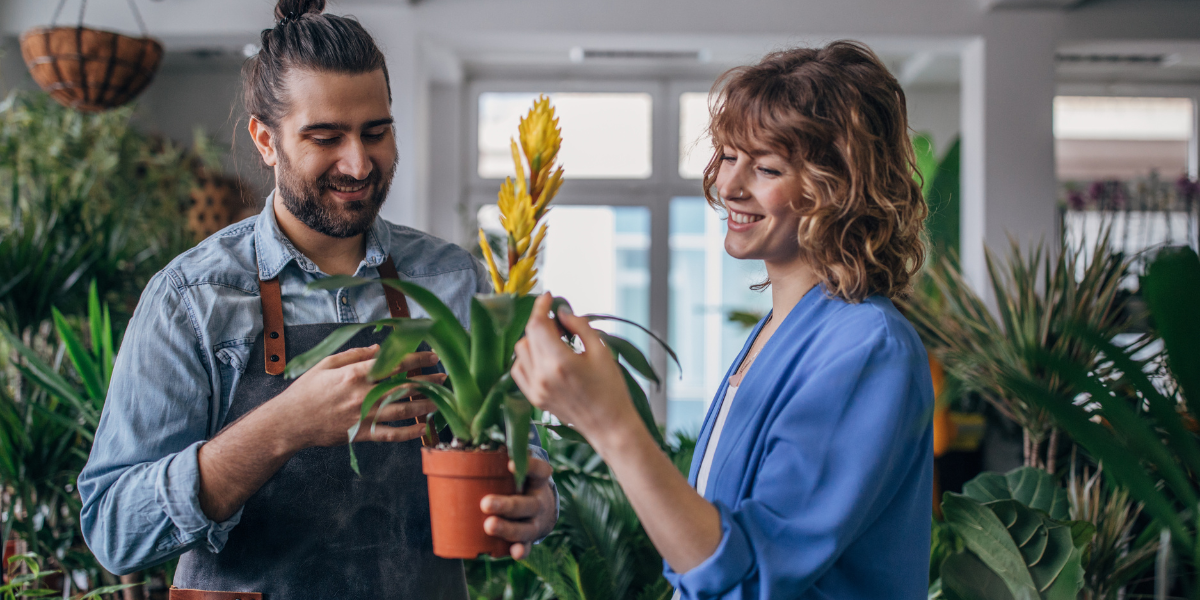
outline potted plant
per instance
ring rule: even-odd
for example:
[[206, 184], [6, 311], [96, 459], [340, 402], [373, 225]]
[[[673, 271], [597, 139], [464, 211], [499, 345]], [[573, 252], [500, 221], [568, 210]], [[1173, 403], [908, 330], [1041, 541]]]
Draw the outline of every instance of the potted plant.
[[[517, 177], [504, 180], [497, 200], [507, 237], [507, 271], [501, 272], [482, 230], [479, 238], [495, 291], [472, 298], [469, 332], [438, 297], [418, 284], [387, 278], [382, 283], [400, 291], [427, 311], [429, 318], [393, 318], [342, 327], [317, 346], [290, 362], [285, 375], [295, 378], [332, 353], [357, 332], [368, 327], [392, 329], [381, 345], [371, 374], [378, 382], [363, 401], [360, 421], [347, 432], [352, 441], [372, 410], [393, 403], [414, 387], [431, 400], [438, 409], [428, 425], [431, 431], [448, 426], [453, 442], [423, 449], [423, 471], [428, 475], [434, 554], [446, 558], [474, 558], [483, 552], [496, 557], [508, 555], [508, 542], [484, 534], [480, 501], [486, 494], [511, 494], [521, 491], [527, 468], [532, 407], [516, 387], [510, 375], [515, 344], [522, 334], [536, 298], [528, 294], [536, 284], [536, 262], [547, 227], [541, 221], [562, 182], [563, 170], [554, 166], [561, 141], [558, 124], [548, 98], [540, 97], [519, 125], [519, 143], [511, 142]], [[392, 375], [403, 357], [414, 350], [426, 340], [438, 354], [447, 373], [449, 386], [411, 380], [403, 375]], [[658, 384], [658, 378], [643, 353], [626, 340], [604, 333], [603, 337], [613, 353], [646, 378]], [[651, 432], [661, 440], [645, 395], [626, 367], [621, 365], [633, 399]], [[377, 283], [373, 280], [334, 275], [309, 285], [314, 289], [333, 289]], [[563, 426], [551, 428], [563, 436], [578, 436]], [[592, 320], [624, 320], [605, 315], [589, 315]], [[511, 476], [506, 465], [511, 458], [516, 468]], [[351, 467], [359, 471], [351, 445]]]

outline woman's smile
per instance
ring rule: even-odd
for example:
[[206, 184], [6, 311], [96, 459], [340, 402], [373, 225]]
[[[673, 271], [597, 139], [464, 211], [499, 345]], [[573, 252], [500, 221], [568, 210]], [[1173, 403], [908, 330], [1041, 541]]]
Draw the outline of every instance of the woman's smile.
[[752, 226], [765, 218], [763, 215], [759, 215], [735, 210], [731, 207], [727, 209], [729, 214], [728, 219], [729, 226], [731, 230], [740, 231], [745, 231], [750, 229]]

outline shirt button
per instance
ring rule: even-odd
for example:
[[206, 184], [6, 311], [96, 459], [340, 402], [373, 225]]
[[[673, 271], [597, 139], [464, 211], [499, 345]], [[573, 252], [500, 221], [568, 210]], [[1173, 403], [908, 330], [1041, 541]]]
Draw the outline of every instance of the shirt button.
[[343, 305], [347, 305], [348, 303], [348, 299], [346, 296], [342, 296], [341, 298], [341, 302]]

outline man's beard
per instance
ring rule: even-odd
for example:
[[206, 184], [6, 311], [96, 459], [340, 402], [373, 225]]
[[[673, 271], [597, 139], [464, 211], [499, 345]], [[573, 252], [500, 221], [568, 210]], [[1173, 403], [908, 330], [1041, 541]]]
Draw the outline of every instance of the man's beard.
[[[359, 235], [370, 229], [387, 197], [394, 168], [384, 176], [379, 169], [374, 169], [364, 181], [349, 176], [325, 174], [313, 181], [303, 180], [294, 170], [286, 154], [279, 148], [279, 174], [277, 185], [283, 203], [289, 212], [309, 228], [328, 236], [338, 238], [347, 238]], [[333, 185], [344, 187], [355, 187], [364, 183], [375, 191], [365, 200], [342, 203], [325, 199], [322, 193]]]

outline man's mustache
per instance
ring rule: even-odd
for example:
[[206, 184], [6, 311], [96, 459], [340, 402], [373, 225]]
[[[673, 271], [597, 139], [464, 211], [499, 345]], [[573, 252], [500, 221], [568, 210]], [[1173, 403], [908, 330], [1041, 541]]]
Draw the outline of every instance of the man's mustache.
[[320, 177], [317, 181], [318, 186], [323, 187], [339, 186], [340, 187], [354, 187], [365, 184], [372, 185], [378, 182], [381, 178], [379, 170], [375, 168], [365, 179], [359, 179], [348, 176], [340, 175], [333, 176], [327, 175]]

